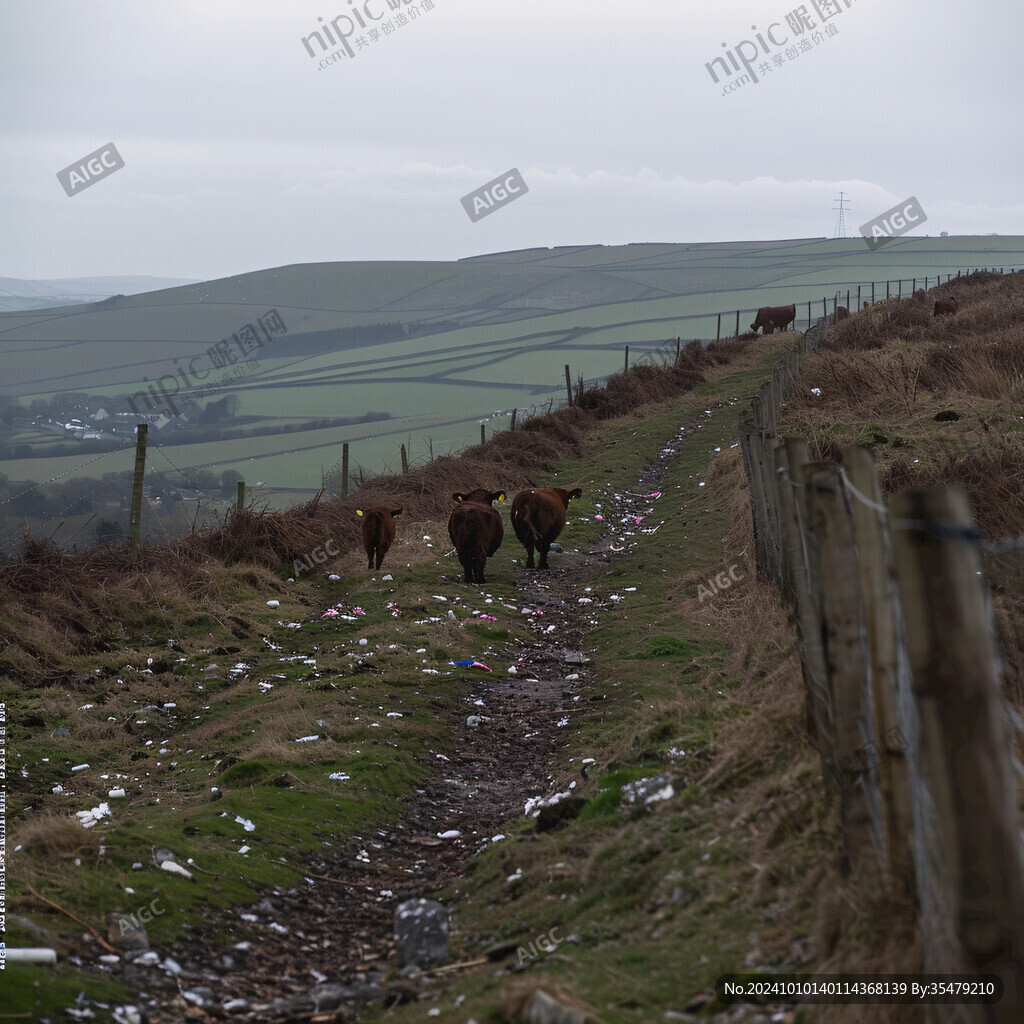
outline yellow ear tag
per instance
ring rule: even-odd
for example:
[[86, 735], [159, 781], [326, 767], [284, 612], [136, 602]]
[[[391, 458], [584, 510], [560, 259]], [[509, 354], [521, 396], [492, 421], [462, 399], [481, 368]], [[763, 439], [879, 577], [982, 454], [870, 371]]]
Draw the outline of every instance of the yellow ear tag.
[[357, 516], [363, 516], [363, 510], [357, 508], [356, 512]]

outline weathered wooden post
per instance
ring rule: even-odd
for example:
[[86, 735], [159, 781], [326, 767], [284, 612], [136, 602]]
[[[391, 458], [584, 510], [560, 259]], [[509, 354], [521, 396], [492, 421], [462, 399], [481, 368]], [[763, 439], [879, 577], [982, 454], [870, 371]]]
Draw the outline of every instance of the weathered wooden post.
[[858, 562], [868, 641], [875, 742], [878, 749], [878, 783], [883, 809], [888, 867], [894, 881], [908, 892], [913, 892], [913, 859], [909, 840], [913, 829], [906, 756], [898, 714], [898, 694], [911, 692], [910, 667], [906, 652], [903, 616], [892, 568], [893, 561], [888, 512], [884, 506], [873, 453], [862, 445], [843, 448], [842, 456], [852, 500], [853, 533], [859, 555]]
[[717, 318], [716, 341], [721, 339], [721, 313], [718, 313]]
[[820, 587], [818, 596], [833, 718], [833, 746], [830, 766], [838, 784], [847, 874], [856, 870], [872, 845], [873, 830], [862, 753], [865, 723], [874, 723], [867, 674], [867, 648], [863, 620], [856, 547], [853, 540], [851, 516], [838, 465], [831, 463], [811, 463], [804, 468], [809, 554]]
[[805, 536], [805, 511], [803, 497], [803, 468], [807, 462], [807, 446], [803, 439], [790, 437], [784, 441], [783, 457], [777, 460], [779, 483], [780, 519], [784, 556], [790, 567], [789, 572], [801, 642], [801, 663], [805, 692], [805, 723], [809, 737], [821, 756], [823, 769], [828, 779], [831, 751], [831, 703], [815, 586], [806, 557]]
[[480, 422], [480, 441], [481, 445], [486, 444], [486, 426], [484, 422]]
[[738, 309], [736, 312], [736, 325], [734, 337], [739, 337], [740, 331], [739, 329], [740, 325], [740, 312]]
[[408, 474], [408, 462], [406, 446], [403, 442], [400, 447], [400, 453], [402, 469], [402, 474]]
[[137, 561], [140, 552], [141, 538], [141, 518], [144, 484], [144, 478], [148, 429], [148, 423], [138, 423], [136, 430], [137, 439], [129, 533], [130, 538], [129, 557], [132, 562]]
[[947, 902], [970, 970], [1000, 975], [1005, 989], [1001, 1001], [973, 1019], [1009, 1024], [1018, 1020], [1024, 1000], [1024, 860], [1017, 813], [1011, 737], [1000, 688], [997, 652], [987, 590], [973, 536], [975, 528], [967, 495], [959, 486], [906, 491], [891, 501], [895, 565], [907, 627], [907, 646], [920, 719], [919, 765], [937, 814], [941, 850], [924, 852], [943, 861], [951, 888], [939, 885], [933, 895]]
[[244, 507], [245, 485], [244, 481], [237, 481], [236, 508], [240, 510]]
[[569, 364], [565, 364], [564, 368], [567, 393], [567, 403], [570, 408], [573, 404], [573, 399], [571, 383], [570, 369]]
[[629, 347], [628, 343], [625, 347], [625, 355], [624, 370], [624, 374], [628, 375], [629, 367]]
[[516, 427], [516, 423], [518, 407], [515, 407], [512, 411], [510, 426], [510, 431], [515, 431]]

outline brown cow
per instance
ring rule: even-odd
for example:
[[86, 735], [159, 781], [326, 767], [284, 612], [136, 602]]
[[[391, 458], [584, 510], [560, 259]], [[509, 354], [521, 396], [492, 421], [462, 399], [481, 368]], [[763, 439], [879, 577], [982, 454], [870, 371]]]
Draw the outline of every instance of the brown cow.
[[502, 542], [504, 530], [500, 513], [492, 507], [495, 500], [505, 501], [504, 491], [489, 492], [482, 487], [467, 493], [455, 492], [452, 497], [458, 504], [449, 517], [448, 532], [465, 572], [465, 583], [485, 583], [484, 569], [487, 558], [493, 556]]
[[846, 307], [842, 306], [838, 306], [836, 312], [836, 322], [846, 319], [849, 315], [849, 311]]
[[[357, 509], [357, 516], [362, 517], [362, 542], [368, 558], [368, 569], [380, 569], [384, 558], [395, 538], [395, 525], [393, 519], [402, 513], [402, 508], [392, 509], [382, 506], [377, 506], [367, 511]], [[373, 565], [376, 556], [376, 566]]]
[[763, 307], [759, 309], [755, 321], [749, 326], [755, 334], [759, 328], [763, 328], [763, 334], [772, 334], [776, 328], [783, 332], [787, 325], [795, 321], [796, 308], [795, 303], [788, 306], [772, 307]]
[[945, 314], [952, 315], [958, 310], [958, 303], [956, 299], [951, 299], [947, 300], [937, 300], [935, 303], [933, 316], [937, 316]]
[[516, 536], [526, 549], [528, 556], [527, 568], [534, 569], [534, 548], [540, 553], [539, 569], [544, 570], [548, 568], [547, 557], [551, 545], [558, 537], [566, 524], [566, 511], [570, 500], [581, 497], [583, 491], [577, 487], [570, 491], [562, 488], [531, 489], [518, 492], [513, 502], [511, 510], [511, 520]]

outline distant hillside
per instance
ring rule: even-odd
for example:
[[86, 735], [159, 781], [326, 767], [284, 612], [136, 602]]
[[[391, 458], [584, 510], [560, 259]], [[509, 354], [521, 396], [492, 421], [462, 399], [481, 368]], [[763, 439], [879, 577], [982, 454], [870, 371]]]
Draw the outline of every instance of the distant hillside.
[[[887, 280], [904, 291], [960, 269], [1024, 266], [1024, 238], [1014, 236], [902, 237], [872, 251], [861, 238], [540, 248], [476, 256], [453, 262], [361, 262], [298, 264], [130, 295], [129, 279], [102, 279], [101, 298], [71, 306], [0, 313], [1, 398], [15, 457], [0, 462], [9, 479], [41, 481], [76, 472], [81, 459], [58, 453], [55, 437], [38, 430], [40, 414], [66, 424], [74, 416], [86, 425], [101, 408], [108, 424], [146, 413], [158, 422], [151, 434], [182, 469], [235, 470], [275, 488], [314, 489], [340, 459], [342, 442], [351, 444], [352, 465], [374, 473], [395, 462], [404, 443], [410, 460], [477, 442], [482, 420], [503, 429], [512, 410], [560, 401], [565, 392], [564, 367], [592, 382], [622, 368], [626, 344], [632, 360], [663, 357], [676, 343], [745, 331], [758, 306], [798, 303], [797, 329], [807, 325], [809, 300], [816, 318], [839, 293], [841, 302], [885, 298]], [[228, 394], [238, 401], [228, 414], [259, 430], [251, 437], [201, 444], [192, 427]], [[105, 459], [103, 471], [129, 469], [130, 452]], [[324, 430], [311, 423], [348, 416], [354, 425]], [[370, 411], [390, 414], [386, 422], [356, 425]]]
[[0, 277], [0, 310], [20, 310], [46, 308], [91, 302], [117, 294], [130, 295], [194, 283], [194, 279], [168, 278], [135, 275], [131, 276], [108, 276], [42, 280], [21, 279]]

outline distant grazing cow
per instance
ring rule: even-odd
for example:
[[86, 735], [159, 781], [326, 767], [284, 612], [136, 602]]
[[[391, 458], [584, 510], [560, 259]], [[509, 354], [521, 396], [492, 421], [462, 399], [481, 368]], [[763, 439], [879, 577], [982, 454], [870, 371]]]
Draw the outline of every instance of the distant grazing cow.
[[455, 492], [452, 497], [458, 504], [449, 517], [448, 532], [465, 572], [465, 582], [485, 584], [484, 569], [487, 558], [493, 556], [502, 542], [504, 530], [500, 513], [492, 507], [495, 500], [505, 501], [504, 491], [489, 492], [482, 487], [467, 493]]
[[763, 334], [767, 335], [778, 329], [783, 332], [789, 324], [795, 322], [796, 308], [795, 303], [788, 306], [772, 307], [763, 307], [759, 309], [755, 321], [749, 326], [755, 334], [759, 328], [763, 328]]
[[384, 558], [395, 538], [395, 527], [394, 518], [402, 513], [402, 508], [392, 509], [382, 506], [377, 506], [367, 511], [357, 510], [357, 516], [362, 517], [362, 542], [368, 558], [368, 569], [380, 569]]
[[956, 299], [938, 300], [935, 303], [933, 316], [938, 316], [947, 314], [950, 315], [954, 314], [958, 308], [958, 303]]
[[548, 569], [547, 556], [551, 545], [558, 537], [566, 524], [566, 511], [570, 500], [581, 497], [581, 489], [546, 488], [520, 491], [514, 499], [511, 510], [511, 520], [516, 536], [526, 549], [528, 556], [527, 568], [534, 569], [534, 548], [540, 554], [539, 569]]
[[836, 322], [846, 319], [849, 315], [849, 311], [846, 307], [842, 306], [838, 306], [836, 312]]

